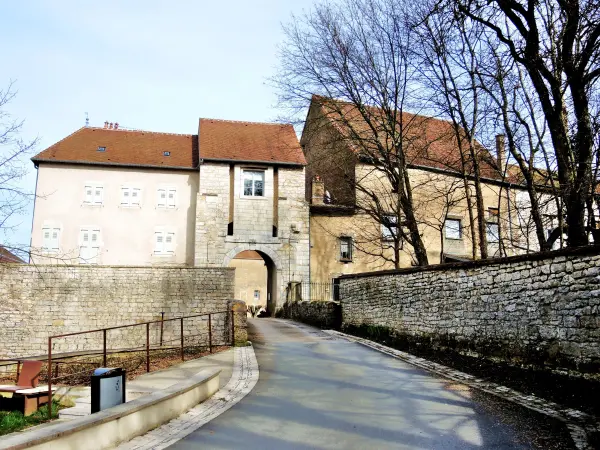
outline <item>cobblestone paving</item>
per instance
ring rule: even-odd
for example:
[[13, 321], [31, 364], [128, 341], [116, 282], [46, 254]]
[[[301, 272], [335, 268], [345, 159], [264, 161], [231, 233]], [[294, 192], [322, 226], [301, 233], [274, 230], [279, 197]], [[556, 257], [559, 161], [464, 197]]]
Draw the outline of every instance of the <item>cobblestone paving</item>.
[[407, 362], [413, 365], [427, 370], [440, 376], [454, 380], [533, 410], [555, 418], [565, 423], [577, 448], [583, 450], [594, 449], [588, 442], [588, 436], [600, 429], [600, 422], [594, 417], [575, 409], [565, 408], [558, 404], [531, 395], [527, 395], [507, 387], [490, 382], [445, 366], [380, 344], [372, 341], [332, 330], [326, 330], [324, 333], [356, 342]]
[[118, 450], [140, 450], [153, 449], [158, 450], [166, 448], [204, 425], [230, 408], [237, 403], [251, 391], [259, 379], [259, 371], [254, 351], [252, 346], [235, 347], [233, 373], [228, 383], [208, 400], [191, 409], [191, 410], [168, 423], [117, 447]]

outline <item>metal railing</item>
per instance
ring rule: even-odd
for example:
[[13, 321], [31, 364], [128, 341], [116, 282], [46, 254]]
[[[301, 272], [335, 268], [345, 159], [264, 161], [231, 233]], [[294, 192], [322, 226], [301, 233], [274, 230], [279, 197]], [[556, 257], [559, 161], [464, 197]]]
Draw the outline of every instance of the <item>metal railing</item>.
[[303, 283], [292, 283], [288, 286], [288, 290], [286, 294], [286, 299], [289, 301], [338, 301], [339, 299], [340, 285], [335, 283], [329, 283], [325, 282], [321, 283]]
[[[140, 352], [147, 373], [151, 371], [151, 352], [178, 352], [181, 361], [185, 361], [186, 349], [207, 349], [210, 354], [215, 347], [233, 345], [235, 332], [234, 310], [216, 312], [164, 319], [164, 313], [159, 320], [49, 336], [48, 344], [46, 375], [48, 387], [48, 419], [52, 418], [52, 387], [56, 382], [72, 377], [91, 375], [93, 369], [87, 369], [59, 376], [59, 365], [78, 365], [98, 367], [99, 362], [77, 360], [78, 357], [101, 356], [102, 366], [107, 367], [110, 355], [120, 357], [124, 354], [135, 354], [131, 359], [116, 359], [120, 365], [133, 361], [140, 361]], [[80, 339], [75, 347], [94, 345], [101, 339], [101, 349], [77, 351], [70, 355], [61, 354], [58, 358], [52, 354], [58, 340], [67, 338]], [[115, 342], [132, 341], [146, 338], [140, 345], [126, 347], [107, 345], [112, 334], [118, 334]], [[215, 334], [214, 322], [221, 319], [222, 327]], [[190, 334], [191, 330], [201, 330], [206, 329], [206, 333]], [[165, 324], [174, 324], [169, 329], [165, 334]], [[193, 338], [199, 338], [196, 342]]]

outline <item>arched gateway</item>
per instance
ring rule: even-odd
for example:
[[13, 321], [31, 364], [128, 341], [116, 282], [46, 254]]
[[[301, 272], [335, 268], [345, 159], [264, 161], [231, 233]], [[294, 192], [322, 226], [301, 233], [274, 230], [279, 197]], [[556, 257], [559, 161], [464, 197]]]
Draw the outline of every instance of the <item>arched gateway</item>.
[[305, 159], [292, 126], [288, 125], [206, 120], [201, 118], [198, 132], [199, 164], [199, 181], [196, 209], [194, 264], [198, 266], [230, 266], [235, 257], [244, 251], [254, 251], [263, 259], [267, 268], [267, 305], [269, 313], [274, 314], [282, 305], [282, 296], [288, 281], [309, 282], [309, 208], [305, 196]]

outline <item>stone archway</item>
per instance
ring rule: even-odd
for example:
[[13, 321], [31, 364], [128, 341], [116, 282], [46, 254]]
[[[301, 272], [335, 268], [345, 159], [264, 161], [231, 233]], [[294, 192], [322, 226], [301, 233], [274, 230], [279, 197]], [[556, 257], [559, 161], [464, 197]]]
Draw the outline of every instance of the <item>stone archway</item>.
[[257, 252], [263, 259], [267, 268], [267, 298], [266, 307], [268, 315], [274, 315], [277, 308], [279, 293], [280, 289], [279, 282], [280, 277], [278, 273], [281, 269], [280, 257], [272, 249], [262, 245], [248, 244], [240, 244], [228, 252], [224, 257], [223, 266], [228, 267], [233, 259], [239, 254], [245, 251], [250, 250]]

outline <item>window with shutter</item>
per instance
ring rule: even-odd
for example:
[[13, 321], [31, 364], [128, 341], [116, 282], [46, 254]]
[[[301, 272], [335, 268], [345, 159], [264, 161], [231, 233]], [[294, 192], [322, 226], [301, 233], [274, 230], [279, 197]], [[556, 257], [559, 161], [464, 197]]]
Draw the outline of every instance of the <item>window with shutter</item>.
[[89, 183], [85, 187], [85, 191], [84, 204], [91, 205], [103, 205], [103, 186], [99, 184]]
[[154, 253], [157, 255], [173, 255], [175, 252], [175, 233], [162, 231], [156, 231], [155, 234], [155, 244]]
[[80, 247], [79, 260], [80, 264], [98, 264], [98, 258], [100, 251], [100, 230], [95, 228], [82, 228], [80, 232]]
[[59, 251], [59, 237], [60, 229], [52, 227], [45, 227], [42, 231], [43, 236], [42, 245], [42, 249], [46, 252], [50, 252], [54, 253]]
[[169, 189], [168, 192], [167, 206], [170, 208], [175, 208], [176, 204], [175, 197], [176, 199], [176, 190], [174, 189]]
[[132, 187], [125, 186], [121, 188], [121, 206], [140, 206], [141, 202], [141, 189]]
[[157, 197], [158, 197], [157, 201], [157, 205], [159, 208], [163, 208], [166, 207], [167, 202], [166, 199], [166, 190], [164, 189], [158, 189], [158, 193]]

